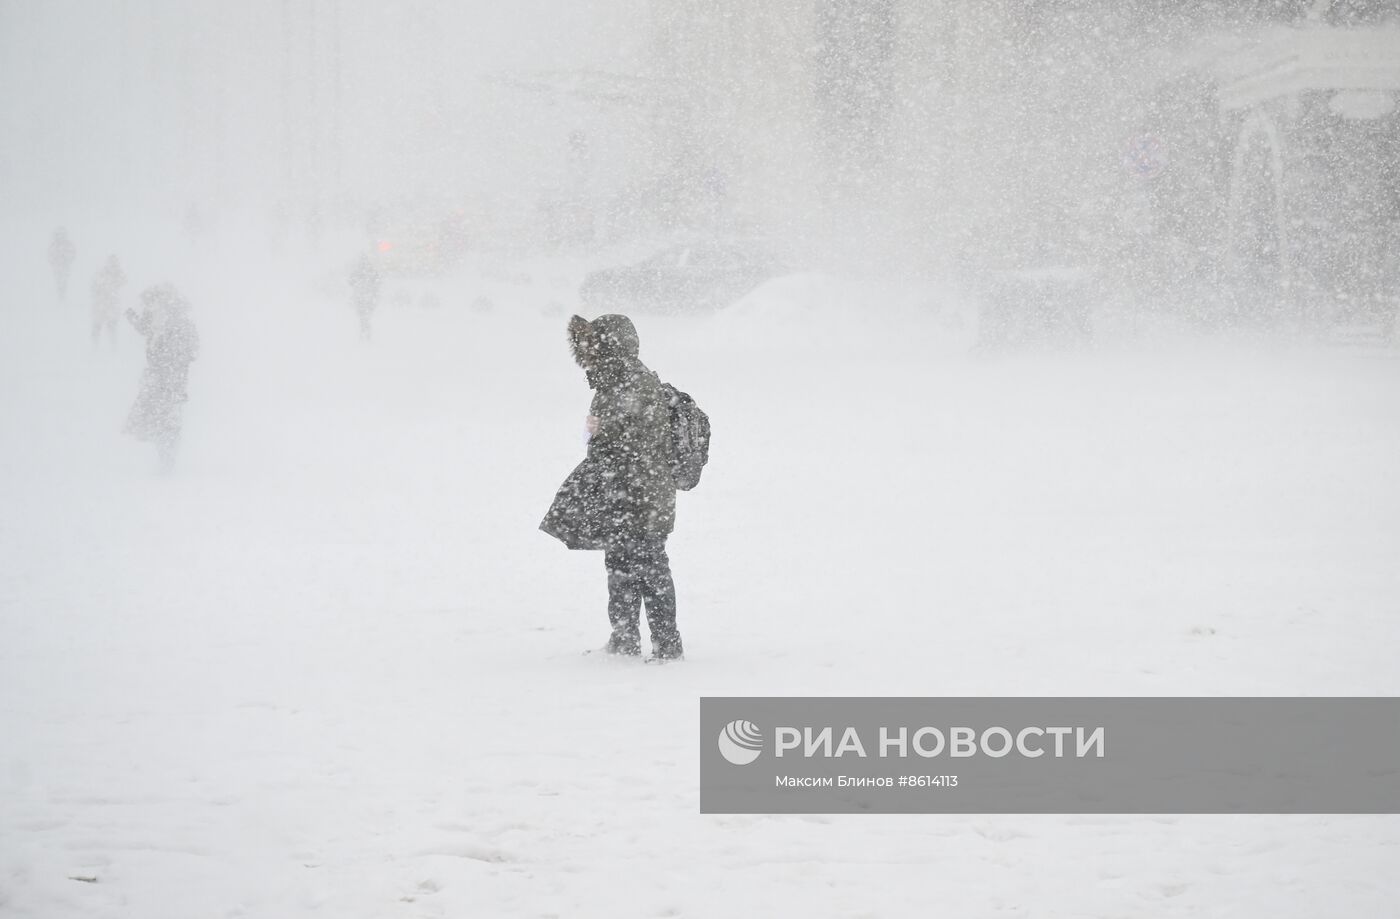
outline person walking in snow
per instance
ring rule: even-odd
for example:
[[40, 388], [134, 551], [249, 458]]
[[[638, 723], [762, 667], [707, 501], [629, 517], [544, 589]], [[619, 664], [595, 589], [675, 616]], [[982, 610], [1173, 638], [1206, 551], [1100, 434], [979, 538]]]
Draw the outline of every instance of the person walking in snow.
[[115, 344], [118, 321], [120, 314], [119, 304], [121, 291], [127, 280], [117, 256], [111, 254], [102, 267], [94, 277], [92, 285], [92, 317], [91, 335], [94, 346], [98, 344], [104, 330], [110, 342]]
[[147, 363], [143, 373], [140, 390], [127, 419], [125, 431], [138, 439], [156, 443], [162, 472], [171, 472], [182, 427], [183, 406], [187, 399], [189, 365], [198, 357], [199, 341], [197, 330], [189, 315], [189, 304], [172, 285], [163, 284], [146, 289], [142, 295], [143, 311], [139, 316], [132, 308], [126, 311], [127, 318], [146, 340]]
[[359, 318], [361, 338], [366, 341], [370, 338], [372, 317], [378, 305], [381, 285], [381, 277], [369, 255], [361, 254], [352, 265], [349, 277], [352, 303]]
[[51, 239], [48, 251], [48, 257], [53, 273], [60, 300], [66, 300], [66, 293], [73, 264], [76, 257], [76, 249], [65, 227], [59, 227]]
[[567, 324], [571, 351], [594, 393], [586, 422], [589, 438], [586, 458], [564, 482], [540, 527], [572, 549], [602, 549], [608, 579], [610, 635], [604, 650], [619, 655], [640, 655], [640, 613], [644, 605], [655, 660], [674, 660], [683, 657], [682, 639], [677, 627], [675, 589], [665, 543], [674, 526], [677, 485], [673, 478], [670, 412], [660, 379], [639, 359], [639, 337], [631, 320], [624, 315], [604, 315], [591, 322], [574, 315]]

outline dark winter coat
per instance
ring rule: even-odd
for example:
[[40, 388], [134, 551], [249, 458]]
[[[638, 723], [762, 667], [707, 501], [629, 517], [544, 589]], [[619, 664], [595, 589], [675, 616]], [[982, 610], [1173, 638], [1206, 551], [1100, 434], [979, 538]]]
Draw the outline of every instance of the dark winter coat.
[[590, 323], [574, 316], [569, 325], [570, 339], [576, 359], [583, 367], [594, 394], [589, 413], [599, 419], [597, 431], [591, 437], [586, 458], [565, 480], [540, 528], [575, 549], [602, 549], [629, 537], [665, 538], [674, 528], [676, 489], [671, 471], [671, 435], [669, 409], [663, 397], [659, 378], [638, 359], [639, 342], [635, 327], [626, 316], [606, 315]]

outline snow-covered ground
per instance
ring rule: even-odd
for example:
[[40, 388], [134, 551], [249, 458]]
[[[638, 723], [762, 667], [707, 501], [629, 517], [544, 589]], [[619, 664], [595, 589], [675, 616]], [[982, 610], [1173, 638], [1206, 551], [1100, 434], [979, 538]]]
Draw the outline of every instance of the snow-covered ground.
[[[672, 552], [688, 661], [659, 669], [580, 654], [606, 638], [601, 557], [567, 551], [535, 529], [556, 487], [581, 454], [588, 393], [563, 340], [571, 279], [540, 265], [452, 285], [437, 308], [386, 307], [372, 345], [357, 342], [352, 314], [314, 273], [224, 250], [178, 257], [203, 336], [179, 471], [161, 479], [150, 450], [119, 435], [143, 357], [130, 329], [114, 351], [87, 342], [86, 287], [99, 255], [85, 251], [67, 305], [51, 294], [39, 240], [0, 309], [0, 915], [20, 917], [603, 917], [658, 916], [1387, 917], [1400, 915], [1400, 817], [723, 817], [698, 814], [698, 698], [705, 695], [1400, 694], [1400, 363], [1394, 354], [1189, 341], [996, 356], [969, 355], [958, 315], [800, 278], [772, 285], [725, 314], [701, 318], [639, 318], [644, 358], [710, 412], [716, 440], [702, 487], [682, 496]], [[158, 278], [158, 260], [131, 258], [129, 294]], [[485, 291], [493, 310], [468, 308]]]

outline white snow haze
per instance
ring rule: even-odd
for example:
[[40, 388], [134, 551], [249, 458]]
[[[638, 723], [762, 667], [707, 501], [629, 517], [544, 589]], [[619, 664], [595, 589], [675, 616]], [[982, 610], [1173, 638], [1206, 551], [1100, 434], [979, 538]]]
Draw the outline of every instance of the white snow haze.
[[[1400, 917], [1400, 816], [701, 815], [698, 699], [711, 696], [1400, 696], [1400, 1], [1352, 0], [0, 0], [0, 918], [329, 917], [1219, 917]], [[610, 636], [603, 553], [568, 550], [538, 528], [562, 480], [584, 456], [591, 392], [565, 337], [569, 317], [622, 312], [636, 323], [645, 365], [695, 398], [714, 428], [702, 483], [679, 494], [670, 552], [685, 659], [661, 667], [596, 652]]]

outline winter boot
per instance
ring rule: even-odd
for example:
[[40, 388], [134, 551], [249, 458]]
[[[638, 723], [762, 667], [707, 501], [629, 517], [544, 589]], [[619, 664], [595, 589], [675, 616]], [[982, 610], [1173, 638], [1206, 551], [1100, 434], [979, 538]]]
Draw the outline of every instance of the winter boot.
[[605, 653], [620, 655], [635, 656], [640, 655], [640, 637], [637, 632], [622, 630], [614, 630], [604, 648]]
[[648, 659], [650, 661], [662, 662], [683, 660], [683, 647], [678, 634], [662, 640], [653, 641], [652, 653]]

